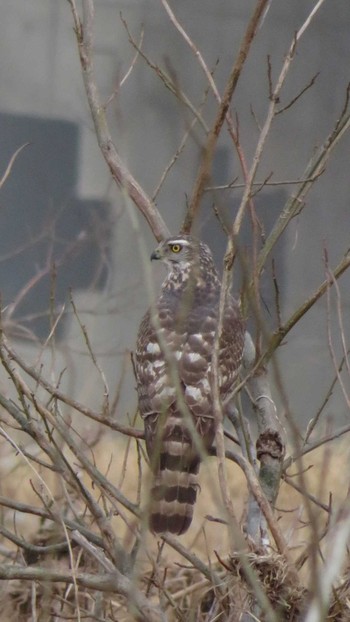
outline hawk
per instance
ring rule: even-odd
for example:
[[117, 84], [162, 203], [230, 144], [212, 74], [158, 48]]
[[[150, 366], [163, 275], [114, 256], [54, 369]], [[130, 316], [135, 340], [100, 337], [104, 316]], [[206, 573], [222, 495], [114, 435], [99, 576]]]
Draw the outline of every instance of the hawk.
[[[160, 294], [153, 307], [147, 311], [140, 324], [135, 355], [136, 378], [140, 413], [144, 421], [146, 446], [154, 476], [150, 505], [149, 527], [155, 534], [168, 532], [180, 535], [187, 531], [191, 523], [198, 489], [198, 472], [203, 451], [208, 451], [213, 444], [215, 433], [211, 379], [212, 356], [219, 315], [219, 304], [221, 283], [210, 250], [207, 245], [190, 236], [183, 235], [163, 241], [151, 255], [151, 260], [161, 260], [167, 264], [168, 274], [162, 285]], [[229, 295], [225, 309], [218, 353], [220, 398], [224, 399], [232, 392], [242, 358], [245, 328], [236, 301]]]

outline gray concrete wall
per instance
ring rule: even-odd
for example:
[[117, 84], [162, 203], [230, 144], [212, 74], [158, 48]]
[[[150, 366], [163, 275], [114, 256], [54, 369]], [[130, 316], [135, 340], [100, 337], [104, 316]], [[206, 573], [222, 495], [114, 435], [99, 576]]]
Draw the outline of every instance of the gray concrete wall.
[[[123, 200], [113, 186], [97, 146], [83, 88], [68, 3], [56, 0], [0, 0], [0, 72], [1, 78], [0, 111], [76, 122], [80, 132], [76, 194], [79, 198], [109, 201], [114, 222], [110, 277], [104, 290], [96, 294], [76, 293], [100, 361], [111, 387], [115, 387], [127, 350], [133, 349], [139, 317], [147, 304], [138, 240], [130, 225], [130, 216]], [[298, 48], [282, 97], [282, 104], [287, 103], [319, 71], [317, 83], [289, 112], [276, 119], [263, 156], [258, 177], [262, 179], [273, 170], [275, 180], [297, 178], [302, 172], [314, 149], [322, 143], [334, 124], [343, 105], [348, 80], [350, 4], [338, 0], [324, 4]], [[345, 137], [325, 173], [308, 196], [306, 209], [293, 224], [279, 246], [278, 259], [283, 265], [280, 284], [286, 318], [324, 278], [323, 247], [327, 246], [333, 266], [348, 246], [349, 216], [349, 137]], [[95, 57], [97, 81], [103, 97], [107, 99], [135, 56], [119, 16], [121, 11], [136, 39], [144, 27], [144, 52], [157, 64], [175, 72], [181, 87], [197, 105], [207, 84], [196, 60], [170, 22], [157, 0], [138, 1], [96, 0], [96, 32]], [[149, 194], [156, 187], [165, 165], [178, 147], [190, 117], [143, 61], [139, 60], [120, 94], [109, 107], [109, 119], [117, 147], [133, 173]], [[258, 136], [256, 122], [251, 113], [252, 106], [257, 119], [262, 122], [268, 106], [267, 55], [271, 54], [273, 78], [277, 75], [293, 36], [313, 6], [314, 2], [282, 2], [274, 0], [257, 36], [233, 101], [233, 110], [238, 113], [241, 140], [248, 158], [252, 156]], [[311, 417], [320, 400], [320, 393], [314, 386], [325, 386], [334, 374], [328, 351], [326, 331], [326, 306], [322, 301], [288, 337], [288, 345], [280, 350], [281, 368], [292, 411], [300, 421]], [[220, 60], [215, 72], [218, 88], [222, 91], [248, 17], [254, 5], [252, 1], [177, 0], [172, 6], [211, 68]], [[190, 195], [199, 157], [198, 144], [192, 139], [167, 179], [156, 201], [172, 231], [177, 231], [184, 215], [186, 195]], [[102, 385], [86, 355], [79, 356], [86, 349], [73, 319], [67, 328], [72, 352], [62, 351], [74, 367], [76, 396], [94, 405], [101, 404]], [[223, 165], [229, 180], [239, 174], [237, 159], [225, 130], [220, 141], [223, 158], [216, 163], [217, 179], [221, 182]], [[267, 210], [293, 193], [293, 185], [276, 194], [270, 189], [259, 198], [261, 218], [269, 220]], [[239, 191], [221, 194], [220, 201], [230, 214], [234, 211], [240, 198]], [[344, 401], [340, 397], [328, 407], [329, 414], [338, 418], [348, 416]], [[129, 405], [133, 382], [129, 366], [121, 412]], [[214, 119], [216, 106], [211, 95], [203, 112], [208, 124]], [[208, 206], [199, 229], [210, 243], [212, 225], [207, 223]], [[343, 307], [346, 315], [348, 308], [347, 279], [343, 278]], [[150, 250], [154, 243], [145, 225], [140, 223]], [[219, 258], [223, 240], [216, 231], [216, 253]]]

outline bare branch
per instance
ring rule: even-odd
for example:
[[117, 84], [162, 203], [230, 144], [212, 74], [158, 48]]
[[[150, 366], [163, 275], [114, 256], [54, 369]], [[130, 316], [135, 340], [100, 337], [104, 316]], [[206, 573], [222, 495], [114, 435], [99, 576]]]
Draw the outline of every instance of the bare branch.
[[319, 622], [324, 616], [327, 611], [332, 591], [333, 584], [337, 579], [342, 568], [347, 550], [347, 546], [350, 536], [350, 509], [348, 501], [339, 512], [327, 537], [327, 550], [323, 567], [319, 577], [320, 584], [319, 589], [316, 590], [305, 616], [305, 622]]
[[[260, 508], [266, 520], [279, 552], [289, 558], [288, 547], [281, 529], [273, 513], [273, 511], [269, 502], [263, 491], [259, 481], [255, 473], [254, 469], [244, 457], [235, 452], [226, 451], [226, 457], [232, 460], [240, 466], [246, 477], [249, 488], [257, 501]], [[211, 452], [214, 453], [215, 449]]]
[[318, 77], [320, 72], [317, 72], [300, 92], [293, 98], [292, 98], [290, 102], [283, 107], [276, 110], [276, 116], [284, 112], [293, 106], [305, 93], [308, 90], [314, 85]]
[[202, 159], [193, 190], [189, 208], [182, 227], [182, 231], [186, 233], [190, 232], [195, 215], [199, 208], [200, 201], [202, 197], [204, 190], [210, 179], [210, 171], [212, 164], [215, 148], [231, 101], [251, 45], [260, 21], [268, 4], [268, 0], [258, 0], [258, 1], [250, 19], [241, 43], [235, 62], [228, 80], [226, 86], [214, 123], [209, 133], [208, 138], [202, 152]]
[[[169, 236], [169, 231], [161, 215], [144, 191], [132, 175], [118, 153], [113, 142], [108, 126], [105, 109], [100, 99], [94, 75], [93, 54], [93, 39], [94, 5], [93, 0], [83, 0], [83, 26], [80, 21], [76, 9], [72, 11], [74, 22], [85, 89], [93, 120], [99, 146], [114, 179], [118, 186], [129, 196], [145, 218], [158, 241]], [[72, 10], [75, 3], [71, 3]]]
[[[320, 176], [323, 172], [323, 169], [319, 174], [306, 179], [301, 178], [301, 179], [290, 180], [270, 181], [265, 180], [263, 181], [257, 181], [252, 183], [252, 187], [258, 186], [259, 187], [275, 187], [293, 185], [298, 185], [307, 182], [315, 182]], [[209, 186], [205, 188], [205, 192], [221, 190], [229, 190], [240, 189], [245, 188], [246, 183], [237, 183], [237, 177], [231, 182], [227, 184], [213, 186]]]
[[[116, 570], [112, 572], [100, 574], [76, 573], [75, 579], [78, 586], [93, 590], [115, 594], [121, 594], [127, 598], [130, 606], [135, 607], [137, 611], [138, 619], [147, 622], [166, 621], [166, 619], [158, 607], [151, 603], [136, 587], [133, 581], [124, 576]], [[30, 566], [24, 567], [14, 564], [8, 565], [2, 564], [0, 570], [0, 579], [7, 581], [17, 579], [21, 581], [39, 581], [43, 583], [73, 583], [73, 577], [71, 572], [54, 571], [45, 567]]]
[[[271, 336], [267, 350], [262, 356], [257, 365], [265, 364], [269, 360], [276, 349], [282, 342], [285, 337], [298, 322], [313, 306], [325, 293], [332, 284], [327, 278], [304, 303], [295, 311], [284, 325], [279, 327], [279, 329]], [[349, 250], [333, 271], [333, 279], [339, 279], [342, 274], [347, 270], [350, 265], [350, 252]]]
[[347, 108], [342, 111], [341, 117], [337, 121], [333, 130], [323, 145], [311, 159], [306, 168], [303, 175], [304, 181], [294, 196], [290, 198], [281, 213], [266, 241], [259, 255], [258, 260], [257, 268], [260, 274], [272, 249], [293, 218], [299, 214], [302, 208], [305, 198], [312, 187], [314, 178], [321, 175], [324, 172], [326, 164], [330, 157], [334, 149], [342, 138], [350, 128], [350, 115]]
[[[233, 226], [232, 232], [234, 239], [238, 234], [241, 227], [247, 203], [251, 194], [251, 189], [261, 158], [262, 153], [274, 118], [276, 113], [276, 106], [279, 101], [280, 93], [290, 68], [295, 52], [296, 46], [315, 15], [325, 0], [320, 0], [313, 9], [298, 31], [293, 39], [272, 93], [270, 97], [270, 103], [265, 122], [261, 130], [244, 192]], [[305, 177], [309, 177], [319, 171], [308, 171]]]
[[0, 189], [1, 189], [10, 175], [15, 161], [24, 148], [28, 146], [31, 143], [25, 143], [16, 150], [12, 156], [2, 177], [0, 180]]
[[143, 39], [144, 35], [144, 31], [142, 29], [140, 36], [140, 40], [138, 44], [138, 49], [136, 49], [135, 54], [127, 71], [121, 79], [110, 96], [108, 98], [104, 105], [104, 108], [107, 109], [110, 104], [117, 95], [118, 95], [121, 88], [125, 83], [128, 79], [132, 72], [138, 59], [140, 54], [140, 50], [142, 47]]
[[25, 372], [47, 391], [49, 395], [61, 401], [91, 419], [114, 430], [131, 437], [142, 439], [144, 438], [144, 432], [122, 424], [114, 420], [111, 420], [108, 416], [103, 416], [99, 413], [90, 409], [76, 400], [70, 397], [55, 386], [48, 382], [41, 372], [35, 370], [35, 368], [27, 364], [9, 344], [8, 340], [2, 334], [2, 340], [4, 347], [12, 360], [14, 360], [19, 366]]
[[[287, 457], [284, 462], [283, 467], [283, 471], [286, 471], [294, 462], [298, 461], [301, 457], [306, 455], [314, 451], [320, 447], [340, 438], [344, 435], [350, 433], [350, 425], [347, 424], [332, 432], [318, 439], [311, 443], [304, 440], [303, 446], [299, 449], [292, 455]], [[306, 438], [308, 438], [308, 434]]]

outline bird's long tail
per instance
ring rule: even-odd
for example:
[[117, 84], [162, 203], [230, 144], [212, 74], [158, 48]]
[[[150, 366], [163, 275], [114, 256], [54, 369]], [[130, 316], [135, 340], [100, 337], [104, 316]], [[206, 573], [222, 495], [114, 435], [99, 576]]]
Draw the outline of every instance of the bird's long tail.
[[200, 457], [194, 446], [191, 434], [185, 425], [182, 417], [172, 413], [167, 419], [159, 441], [158, 456], [154, 461], [153, 467], [155, 479], [151, 491], [149, 526], [154, 533], [163, 533], [168, 532], [178, 535], [185, 533], [188, 529], [192, 521], [194, 505], [196, 500], [198, 487], [198, 476], [200, 464]]

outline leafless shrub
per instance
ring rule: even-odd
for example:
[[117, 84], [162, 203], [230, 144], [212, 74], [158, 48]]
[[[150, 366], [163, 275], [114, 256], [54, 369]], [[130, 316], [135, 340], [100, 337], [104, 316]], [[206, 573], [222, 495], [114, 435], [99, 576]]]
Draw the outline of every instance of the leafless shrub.
[[[259, 166], [271, 128], [278, 115], [286, 114], [315, 82], [315, 76], [288, 102], [281, 105], [281, 94], [300, 43], [325, 0], [318, 0], [293, 37], [276, 80], [272, 76], [271, 59], [267, 61], [268, 105], [265, 119], [259, 122], [259, 136], [252, 158], [246, 157], [232, 103], [250, 48], [269, 6], [268, 0], [258, 0], [250, 16], [222, 95], [219, 90], [212, 70], [166, 0], [161, 2], [172, 24], [197, 60], [208, 83], [200, 105], [192, 103], [171, 72], [161, 69], [142, 50], [143, 37], [134, 37], [124, 19], [124, 24], [135, 53], [131, 66], [104, 105], [95, 78], [93, 42], [94, 38], [94, 0], [82, 0], [81, 11], [75, 0], [69, 0], [86, 92], [100, 149], [123, 199], [143, 255], [145, 247], [134, 209], [140, 212], [158, 241], [168, 236], [168, 227], [154, 200], [197, 125], [201, 130], [201, 159], [181, 231], [190, 232], [199, 216], [204, 194], [214, 192], [214, 209], [228, 238], [223, 268], [221, 314], [236, 264], [243, 266], [242, 309], [253, 318], [253, 338], [247, 334], [242, 374], [234, 401], [224, 405], [231, 427], [218, 426], [214, 456], [206, 461], [200, 504], [203, 513], [183, 540], [167, 535], [157, 540], [147, 531], [147, 496], [149, 477], [138, 418], [123, 424], [115, 416], [119, 391], [110, 396], [106, 378], [72, 294], [68, 307], [78, 326], [86, 355], [97, 373], [102, 387], [101, 408], [94, 410], [62, 388], [63, 368], [50, 375], [41, 357], [47, 346], [52, 346], [63, 309], [51, 308], [51, 331], [34, 362], [21, 355], [14, 336], [13, 306], [2, 311], [0, 358], [7, 382], [0, 394], [0, 427], [2, 462], [0, 577], [3, 581], [0, 596], [2, 615], [9, 620], [195, 620], [199, 622], [247, 620], [289, 621], [350, 620], [349, 562], [347, 548], [350, 529], [349, 504], [343, 481], [324, 484], [331, 473], [346, 476], [331, 442], [349, 432], [349, 425], [315, 435], [323, 411], [337, 384], [349, 409], [349, 359], [339, 278], [350, 265], [349, 249], [340, 254], [336, 267], [331, 267], [325, 251], [325, 278], [286, 320], [281, 315], [277, 278], [273, 274], [277, 323], [269, 333], [263, 318], [260, 290], [262, 276], [275, 245], [294, 217], [304, 210], [306, 196], [321, 175], [326, 175], [328, 160], [350, 127], [349, 88], [345, 87], [344, 106], [321, 146], [312, 154], [300, 179], [276, 182], [258, 178]], [[131, 75], [136, 62], [146, 62], [191, 117], [186, 133], [150, 198], [128, 169], [109, 131], [106, 110]], [[320, 387], [320, 409], [311, 417], [307, 431], [301, 433], [289, 411], [275, 353], [291, 330], [323, 296], [326, 300], [328, 317], [328, 345], [335, 378], [324, 392]], [[223, 129], [227, 129], [241, 167], [240, 178], [219, 188], [213, 186], [211, 176], [214, 155]], [[271, 183], [288, 184], [294, 189], [267, 236], [255, 205], [255, 195]], [[237, 187], [243, 190], [239, 209], [229, 223], [222, 216], [215, 193]], [[249, 262], [239, 242], [244, 219], [248, 218], [252, 232], [253, 248]], [[204, 120], [203, 109], [209, 93], [215, 97], [217, 109], [211, 124]], [[251, 430], [246, 417], [247, 408], [256, 414], [257, 430]], [[279, 397], [279, 412], [270, 388], [272, 372]], [[2, 187], [11, 171], [16, 152], [0, 182]], [[29, 282], [14, 302], [19, 303], [33, 285]], [[340, 359], [334, 344], [334, 329], [342, 347]], [[216, 465], [225, 477], [217, 484]], [[55, 270], [48, 259], [45, 275]], [[76, 426], [77, 414], [87, 424]], [[336, 509], [333, 496], [325, 493], [332, 488], [336, 497]], [[335, 306], [336, 325], [330, 320]], [[242, 406], [241, 395], [249, 406]]]

